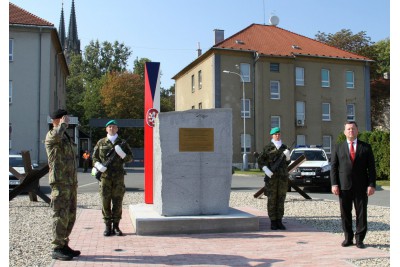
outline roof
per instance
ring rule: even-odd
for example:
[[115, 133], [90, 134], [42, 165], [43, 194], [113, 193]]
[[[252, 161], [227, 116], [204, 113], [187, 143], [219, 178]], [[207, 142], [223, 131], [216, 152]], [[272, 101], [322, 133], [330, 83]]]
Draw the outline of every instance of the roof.
[[324, 57], [342, 59], [365, 60], [369, 60], [371, 59], [359, 55], [336, 48], [315, 40], [272, 25], [251, 24], [250, 26], [213, 46], [213, 48], [258, 52], [260, 55], [271, 56], [290, 57], [303, 56]]
[[315, 40], [292, 32], [272, 25], [252, 24], [246, 28], [216, 44], [203, 54], [194, 60], [172, 77], [172, 79], [176, 79], [188, 69], [204, 58], [215, 52], [215, 50], [243, 51], [252, 53], [257, 52], [259, 56], [286, 57], [286, 58], [307, 57], [327, 58], [351, 60], [362, 61], [373, 61], [366, 57], [342, 50]]
[[54, 24], [51, 23], [15, 5], [10, 2], [9, 5], [9, 24], [33, 25], [38, 26], [49, 26], [54, 27]]

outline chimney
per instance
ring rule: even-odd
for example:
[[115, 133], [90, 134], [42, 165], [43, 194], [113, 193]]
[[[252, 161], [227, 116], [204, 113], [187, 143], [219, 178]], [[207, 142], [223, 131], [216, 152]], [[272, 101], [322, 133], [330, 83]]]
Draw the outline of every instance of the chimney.
[[216, 29], [214, 29], [215, 35], [214, 33], [215, 39], [215, 44], [217, 44], [223, 41], [224, 39], [224, 30]]
[[200, 47], [200, 42], [198, 42], [198, 46], [197, 53], [198, 51], [198, 56], [199, 58], [202, 54], [202, 51]]

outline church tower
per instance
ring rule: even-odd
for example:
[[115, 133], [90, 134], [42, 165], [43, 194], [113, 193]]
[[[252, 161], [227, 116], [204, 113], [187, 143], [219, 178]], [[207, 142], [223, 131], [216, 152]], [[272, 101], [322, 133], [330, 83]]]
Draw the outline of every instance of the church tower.
[[77, 54], [81, 54], [80, 44], [80, 40], [78, 39], [78, 35], [76, 19], [75, 6], [74, 0], [72, 0], [71, 11], [68, 32], [68, 36], [66, 36], [65, 31], [64, 15], [63, 4], [62, 6], [60, 22], [59, 29], [60, 41], [63, 48], [64, 54], [66, 58], [68, 65], [70, 62], [70, 56], [72, 53]]

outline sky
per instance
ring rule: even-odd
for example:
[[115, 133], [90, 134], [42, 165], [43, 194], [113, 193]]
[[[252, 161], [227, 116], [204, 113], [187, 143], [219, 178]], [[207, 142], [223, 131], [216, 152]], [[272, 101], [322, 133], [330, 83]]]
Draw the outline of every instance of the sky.
[[[296, 1], [292, 0], [249, 0], [245, 1], [233, 0], [205, 0], [201, 1], [179, 0], [160, 1], [150, 0], [115, 0], [111, 1], [101, 0], [75, 0], [75, 4], [78, 32], [82, 50], [93, 40], [125, 43], [131, 49], [132, 53], [128, 66], [131, 71], [135, 58], [147, 58], [155, 62], [160, 62], [161, 70], [161, 87], [168, 89], [175, 81], [171, 78], [197, 58], [197, 50], [200, 45], [203, 53], [210, 49], [214, 44], [214, 29], [224, 30], [225, 39], [254, 23], [263, 24], [270, 24], [269, 19], [272, 15], [278, 16], [279, 20], [278, 26], [285, 29], [313, 39], [318, 32], [335, 33], [343, 29], [349, 29], [355, 34], [361, 31], [365, 31], [367, 36], [374, 42], [390, 37], [390, 0], [333, 0], [329, 1], [313, 0]], [[57, 29], [59, 28], [61, 9], [63, 2], [65, 23], [67, 33], [70, 17], [72, 0], [13, 0], [12, 3], [54, 24]]]

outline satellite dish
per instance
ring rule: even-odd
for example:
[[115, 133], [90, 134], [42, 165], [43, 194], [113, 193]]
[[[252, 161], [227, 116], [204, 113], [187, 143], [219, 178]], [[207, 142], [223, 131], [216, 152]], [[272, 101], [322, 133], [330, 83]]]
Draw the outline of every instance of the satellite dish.
[[274, 15], [270, 17], [269, 21], [271, 25], [275, 26], [279, 24], [279, 18], [276, 16]]

